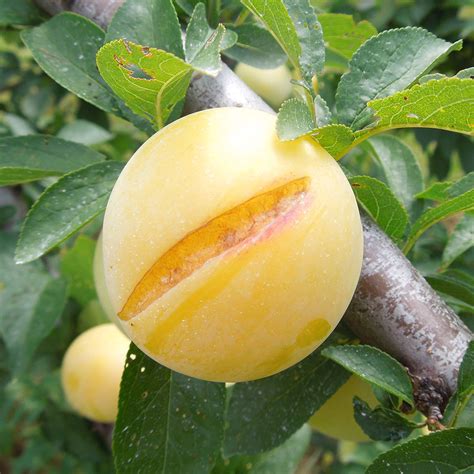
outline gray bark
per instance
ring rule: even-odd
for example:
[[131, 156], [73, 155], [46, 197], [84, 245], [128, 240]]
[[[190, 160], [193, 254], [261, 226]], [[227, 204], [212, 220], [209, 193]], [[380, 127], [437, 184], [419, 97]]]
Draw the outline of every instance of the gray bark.
[[[440, 417], [450, 395], [455, 391], [459, 367], [472, 335], [456, 314], [448, 307], [392, 241], [367, 216], [362, 216], [364, 232], [364, 256], [362, 272], [356, 292], [344, 319], [361, 341], [375, 346], [390, 354], [407, 367], [413, 380], [417, 407], [425, 414], [435, 419]], [[223, 65], [222, 72], [215, 78], [197, 75], [192, 79], [185, 105], [185, 113], [211, 108], [229, 106], [246, 107], [273, 112], [271, 108], [243, 83], [227, 66]], [[53, 14], [66, 9], [80, 13], [103, 25], [107, 24], [115, 10], [124, 0], [69, 1], [49, 0], [37, 0], [47, 11]]]

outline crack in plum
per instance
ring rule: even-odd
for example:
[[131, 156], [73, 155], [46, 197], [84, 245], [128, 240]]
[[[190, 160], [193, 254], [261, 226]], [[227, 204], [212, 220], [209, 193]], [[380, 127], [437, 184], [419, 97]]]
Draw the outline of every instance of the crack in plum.
[[119, 314], [121, 320], [129, 320], [138, 315], [167, 292], [214, 258], [241, 251], [246, 245], [252, 245], [269, 237], [286, 225], [305, 204], [305, 200], [311, 181], [309, 177], [303, 177], [295, 180], [256, 196], [212, 219], [205, 224], [185, 236], [161, 256], [144, 275], [133, 290]]

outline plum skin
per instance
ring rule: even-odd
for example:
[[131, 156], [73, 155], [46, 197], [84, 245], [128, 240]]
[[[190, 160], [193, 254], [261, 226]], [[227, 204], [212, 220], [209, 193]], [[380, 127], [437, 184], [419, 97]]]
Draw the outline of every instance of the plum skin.
[[105, 276], [103, 258], [103, 238], [101, 233], [97, 239], [93, 263], [93, 273], [94, 283], [99, 302], [108, 319], [115, 324], [122, 330], [118, 317], [113, 308], [105, 281]]
[[302, 360], [323, 342], [337, 324], [348, 306], [359, 277], [362, 259], [362, 232], [359, 213], [351, 187], [336, 161], [311, 138], [302, 138], [289, 142], [279, 142], [275, 130], [275, 117], [264, 112], [237, 108], [210, 109], [187, 116], [169, 125], [146, 141], [126, 165], [111, 194], [104, 219], [103, 240], [105, 279], [114, 313], [120, 313], [141, 281], [159, 259], [187, 236], [206, 226], [214, 219], [262, 195], [272, 196], [275, 189], [304, 178], [309, 184], [303, 193], [287, 197], [294, 200], [294, 209], [268, 222], [275, 231], [248, 240], [211, 259], [163, 294], [137, 315], [120, 322], [125, 331], [138, 347], [158, 362], [181, 373], [205, 380], [233, 382], [257, 379], [279, 372]]
[[287, 99], [292, 95], [293, 87], [291, 83], [292, 77], [291, 73], [287, 66], [284, 64], [272, 69], [262, 69], [242, 63], [238, 63], [234, 71], [240, 79], [244, 82], [270, 105], [276, 109]]
[[61, 379], [63, 390], [69, 403], [76, 412], [89, 419], [97, 422], [110, 423], [115, 421], [118, 410], [118, 402], [120, 383], [130, 342], [126, 336], [112, 323], [106, 323], [94, 327], [80, 334], [69, 346], [64, 356], [61, 368]]

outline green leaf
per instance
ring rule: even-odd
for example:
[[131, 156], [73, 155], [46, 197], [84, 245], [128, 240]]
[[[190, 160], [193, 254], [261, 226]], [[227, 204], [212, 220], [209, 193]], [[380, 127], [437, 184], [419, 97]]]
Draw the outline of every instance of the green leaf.
[[43, 193], [31, 208], [24, 221], [16, 252], [16, 263], [22, 263], [29, 262], [38, 258], [62, 242], [105, 210], [109, 195], [124, 164], [117, 162], [104, 162], [95, 164], [65, 175]]
[[348, 178], [359, 202], [362, 206], [388, 236], [395, 240], [400, 239], [403, 235], [408, 222], [408, 216], [406, 211], [392, 192], [384, 183], [374, 178], [367, 176], [357, 176]]
[[410, 435], [413, 430], [417, 428], [417, 424], [412, 422], [405, 418], [396, 411], [379, 406], [372, 410], [369, 405], [358, 397], [354, 397], [353, 403], [354, 409], [354, 418], [362, 429], [371, 439], [379, 441], [398, 441]]
[[87, 147], [58, 138], [38, 135], [29, 136], [9, 137], [0, 139], [0, 154], [2, 158], [0, 164], [0, 186], [18, 184], [36, 180], [51, 176], [59, 176], [102, 160], [106, 157]]
[[349, 375], [345, 370], [320, 355], [319, 351], [316, 351], [300, 363], [276, 375], [251, 382], [238, 383], [234, 386], [227, 414], [227, 426], [224, 443], [224, 453], [226, 457], [238, 454], [257, 454], [278, 446], [305, 423], [348, 379]]
[[308, 425], [304, 425], [285, 442], [273, 450], [254, 456], [237, 456], [227, 459], [220, 459], [212, 471], [212, 474], [240, 474], [244, 473], [255, 474], [294, 474], [309, 445], [312, 431]]
[[421, 84], [433, 80], [437, 80], [446, 78], [447, 76], [443, 74], [437, 73], [431, 73], [433, 74], [428, 74], [424, 76], [421, 77], [418, 82]]
[[41, 21], [42, 17], [41, 11], [35, 4], [34, 0], [3, 0], [0, 4], [0, 26], [21, 25], [30, 25], [35, 24]]
[[443, 424], [451, 428], [465, 427], [474, 429], [474, 418], [471, 413], [474, 413], [474, 396], [467, 397], [462, 404], [459, 401], [457, 392], [451, 397], [451, 398], [443, 414]]
[[465, 398], [474, 394], [474, 341], [471, 341], [465, 354], [459, 370], [458, 383], [458, 395], [461, 399]]
[[102, 80], [97, 69], [95, 60], [97, 52], [104, 42], [104, 32], [94, 23], [84, 17], [71, 13], [61, 13], [39, 26], [22, 32], [21, 37], [36, 61], [47, 74], [63, 87], [72, 92], [82, 99], [108, 112], [118, 112], [117, 100], [112, 92]]
[[469, 282], [467, 278], [464, 278], [464, 273], [456, 270], [452, 270], [440, 274], [430, 275], [426, 277], [427, 280], [434, 289], [442, 294], [450, 296], [461, 302], [465, 302], [469, 305], [474, 305], [474, 285]]
[[314, 100], [315, 111], [316, 117], [316, 123], [317, 127], [322, 127], [326, 126], [330, 124], [332, 120], [332, 114], [325, 100], [319, 95], [317, 95]]
[[474, 189], [474, 172], [470, 172], [454, 183], [447, 189], [447, 195], [452, 198], [459, 196], [470, 190]]
[[40, 343], [49, 335], [61, 314], [66, 301], [66, 285], [63, 279], [52, 279], [42, 264], [37, 262], [23, 266], [16, 265], [13, 259], [16, 235], [1, 233], [0, 238], [0, 332], [7, 348], [9, 356], [9, 365], [13, 372], [19, 372], [26, 369]]
[[471, 190], [454, 198], [445, 201], [435, 208], [431, 208], [424, 212], [413, 224], [404, 247], [404, 252], [408, 253], [421, 235], [429, 228], [435, 224], [448, 217], [459, 212], [464, 211], [474, 210], [474, 189]]
[[[311, 83], [312, 77], [323, 70], [325, 59], [325, 48], [322, 27], [318, 20], [314, 9], [309, 0], [283, 0], [296, 32], [301, 51], [299, 57], [299, 61], [295, 66], [301, 69], [303, 77], [307, 83]], [[267, 10], [273, 10], [273, 6]]]
[[127, 0], [120, 7], [114, 15], [106, 33], [105, 42], [110, 42], [116, 39], [124, 39], [134, 43], [163, 50], [173, 54], [178, 57], [184, 58], [183, 44], [181, 34], [181, 30], [176, 11], [171, 0]]
[[355, 138], [351, 129], [344, 125], [340, 124], [332, 124], [313, 130], [310, 135], [314, 139], [336, 159], [339, 159], [351, 148]]
[[462, 469], [466, 474], [474, 467], [474, 430], [465, 428], [440, 431], [411, 440], [395, 447], [379, 456], [367, 469], [366, 474], [390, 474], [411, 473], [416, 474], [420, 473], [427, 474], [453, 474], [460, 473]]
[[474, 67], [470, 67], [459, 71], [456, 75], [456, 77], [461, 78], [459, 79], [474, 78]]
[[450, 424], [447, 426], [458, 427], [462, 426], [474, 428], [474, 418], [472, 415], [474, 407], [474, 341], [471, 341], [467, 349], [460, 366], [459, 371], [457, 392], [451, 398], [444, 414], [444, 422]]
[[314, 122], [310, 111], [305, 103], [295, 98], [292, 98], [285, 101], [281, 106], [278, 114], [276, 127], [278, 136], [283, 141], [293, 140], [301, 136], [308, 134], [314, 127]]
[[99, 144], [111, 140], [113, 137], [112, 133], [93, 122], [78, 119], [73, 122], [67, 124], [58, 132], [57, 137], [60, 138], [88, 146]]
[[277, 0], [273, 1], [270, 9], [267, 0], [242, 0], [242, 4], [246, 7], [265, 24], [267, 28], [277, 41], [295, 67], [299, 67], [299, 57], [301, 53], [301, 48], [295, 28], [291, 18], [284, 4], [283, 0]]
[[462, 41], [453, 44], [438, 38], [431, 33], [420, 28], [407, 27], [402, 29], [387, 30], [370, 39], [359, 48], [352, 58], [349, 64], [349, 71], [343, 75], [339, 83], [336, 96], [336, 105], [340, 122], [349, 126], [354, 130], [360, 129], [368, 124], [371, 119], [372, 113], [367, 107], [367, 102], [386, 97], [409, 87], [416, 82], [419, 77], [428, 72], [452, 51], [461, 49]]
[[113, 448], [117, 472], [121, 474], [132, 473], [154, 474], [158, 472], [173, 474], [207, 474], [211, 469], [219, 453], [224, 427], [225, 385], [194, 379], [172, 371], [156, 363], [140, 351], [132, 344], [128, 353], [126, 366], [122, 379], [119, 403], [119, 412], [114, 431]]
[[414, 154], [411, 150], [405, 143], [393, 136], [389, 135], [383, 135], [371, 138], [367, 143], [375, 159], [381, 166], [388, 184], [395, 195], [402, 203], [412, 217], [417, 215], [420, 207], [414, 197], [423, 190], [423, 179], [420, 167]]
[[245, 63], [258, 68], [275, 68], [287, 61], [287, 56], [273, 37], [266, 29], [256, 24], [243, 24], [236, 27], [232, 26], [232, 30], [239, 36], [235, 45], [225, 51], [225, 55], [236, 61]]
[[474, 213], [466, 212], [449, 237], [448, 241], [442, 255], [441, 269], [445, 269], [450, 266], [453, 261], [469, 249], [474, 246]]
[[[207, 21], [206, 14], [206, 9], [204, 3], [200, 3], [196, 5], [186, 31], [185, 52], [186, 61], [199, 71], [213, 76], [217, 75], [221, 68], [220, 53], [224, 36], [226, 31], [224, 26], [220, 24], [215, 30], [210, 27]], [[232, 32], [235, 40], [237, 39], [236, 34]]]
[[97, 297], [95, 289], [93, 274], [93, 262], [95, 247], [95, 241], [84, 235], [80, 235], [76, 240], [72, 248], [67, 250], [62, 256], [60, 266], [62, 275], [68, 280], [70, 296], [72, 297], [83, 306]]
[[387, 354], [374, 347], [363, 345], [339, 345], [329, 347], [323, 350], [322, 354], [367, 381], [398, 397], [413, 406], [414, 406], [412, 385], [405, 368], [397, 361]]
[[356, 135], [361, 138], [366, 134], [378, 133], [384, 130], [396, 128], [419, 127], [443, 129], [460, 133], [472, 134], [474, 119], [474, 80], [466, 79], [449, 78], [443, 80], [431, 81], [421, 85], [416, 85], [408, 90], [400, 92], [387, 98], [374, 100], [368, 104], [374, 111], [378, 121], [373, 129], [362, 130]]
[[[191, 16], [194, 9], [197, 4], [203, 2], [203, 0], [179, 0], [175, 0], [175, 2], [187, 15]], [[205, 0], [207, 4], [207, 0]]]
[[132, 111], [150, 121], [157, 128], [162, 128], [173, 109], [185, 96], [191, 76], [192, 68], [182, 60], [169, 53], [152, 48], [145, 47], [123, 40], [115, 40], [102, 47], [97, 55], [97, 63], [103, 78]]
[[349, 60], [357, 49], [367, 40], [371, 37], [377, 34], [377, 29], [369, 22], [365, 20], [355, 23], [352, 15], [332, 13], [318, 14], [318, 19], [322, 26], [324, 39], [327, 48]]
[[447, 197], [447, 189], [453, 184], [450, 182], [436, 182], [422, 192], [418, 193], [415, 197], [419, 199], [424, 199], [438, 201], [444, 201]]

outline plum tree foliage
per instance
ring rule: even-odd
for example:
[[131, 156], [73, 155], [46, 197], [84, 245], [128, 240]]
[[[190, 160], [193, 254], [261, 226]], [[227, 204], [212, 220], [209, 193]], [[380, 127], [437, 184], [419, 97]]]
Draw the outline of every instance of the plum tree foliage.
[[[194, 473], [403, 472], [470, 472], [473, 468], [474, 359], [472, 337], [474, 306], [473, 254], [474, 172], [472, 146], [474, 111], [473, 50], [472, 8], [465, 2], [393, 2], [383, 11], [378, 7], [328, 1], [268, 0], [101, 0], [61, 2], [54, 0], [5, 0], [0, 5], [0, 457], [1, 472]], [[366, 244], [360, 282], [348, 311], [339, 323], [356, 287], [362, 255], [358, 201]], [[336, 440], [366, 441], [343, 454]], [[245, 86], [231, 69], [275, 109], [278, 115]]]

